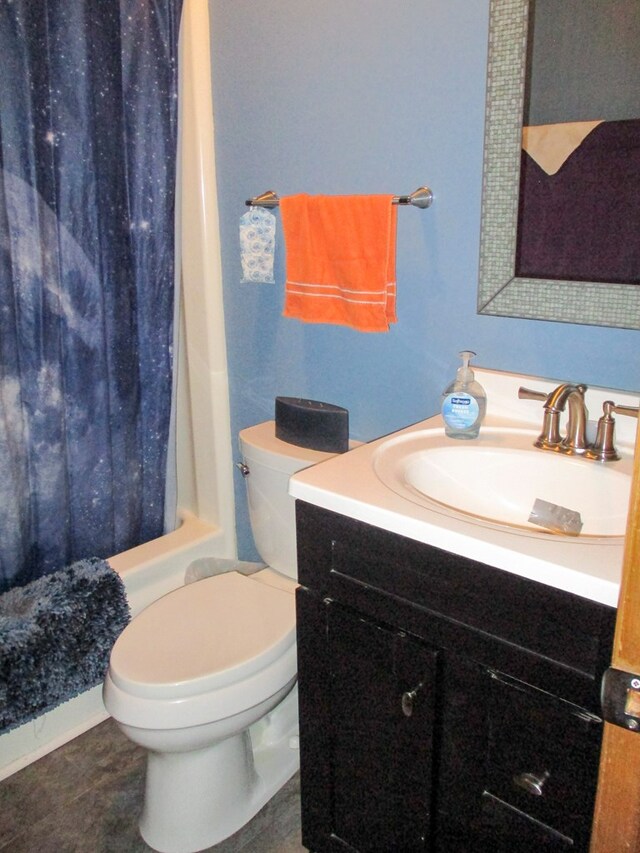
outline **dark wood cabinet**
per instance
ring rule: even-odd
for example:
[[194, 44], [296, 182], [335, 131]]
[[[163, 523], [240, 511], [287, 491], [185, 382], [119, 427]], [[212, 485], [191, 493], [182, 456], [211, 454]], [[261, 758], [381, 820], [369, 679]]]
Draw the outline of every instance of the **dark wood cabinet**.
[[599, 705], [599, 684], [611, 651], [615, 610], [306, 504], [297, 502], [299, 587], [297, 594], [303, 843], [312, 851], [483, 853], [550, 850], [588, 851], [602, 729]]

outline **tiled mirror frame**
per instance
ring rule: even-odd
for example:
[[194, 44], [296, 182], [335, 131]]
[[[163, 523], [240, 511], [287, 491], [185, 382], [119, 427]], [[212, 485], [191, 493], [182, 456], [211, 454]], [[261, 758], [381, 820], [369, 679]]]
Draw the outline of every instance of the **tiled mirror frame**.
[[640, 286], [600, 282], [566, 281], [523, 278], [514, 276], [521, 149], [522, 117], [525, 77], [529, 0], [491, 0], [486, 105], [478, 303], [478, 314], [558, 321], [570, 323], [640, 329]]

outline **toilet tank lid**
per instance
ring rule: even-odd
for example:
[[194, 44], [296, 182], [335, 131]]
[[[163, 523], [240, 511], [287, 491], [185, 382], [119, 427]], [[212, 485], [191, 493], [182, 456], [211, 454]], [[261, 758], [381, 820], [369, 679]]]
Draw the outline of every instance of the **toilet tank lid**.
[[301, 469], [332, 458], [336, 454], [329, 452], [317, 451], [295, 445], [281, 440], [275, 436], [275, 421], [271, 420], [241, 430], [239, 434], [240, 449], [244, 458], [288, 474], [292, 474]]

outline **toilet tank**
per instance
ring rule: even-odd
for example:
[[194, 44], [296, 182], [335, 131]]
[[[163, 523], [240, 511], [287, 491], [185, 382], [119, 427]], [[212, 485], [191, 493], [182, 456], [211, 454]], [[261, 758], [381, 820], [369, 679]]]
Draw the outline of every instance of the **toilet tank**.
[[291, 475], [304, 468], [330, 458], [336, 454], [311, 450], [282, 441], [275, 436], [275, 421], [269, 421], [242, 430], [239, 434], [240, 449], [244, 463], [248, 469], [245, 479], [247, 490], [251, 527], [257, 549], [263, 561], [272, 568], [289, 577], [297, 578], [295, 522], [295, 501], [288, 493], [288, 483]]

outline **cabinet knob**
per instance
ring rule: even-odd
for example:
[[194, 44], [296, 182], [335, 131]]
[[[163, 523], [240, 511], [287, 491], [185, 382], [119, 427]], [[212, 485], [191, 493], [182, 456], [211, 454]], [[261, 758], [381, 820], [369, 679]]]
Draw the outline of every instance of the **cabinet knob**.
[[414, 689], [403, 693], [401, 699], [401, 706], [403, 714], [407, 717], [411, 717], [413, 713], [415, 700], [419, 690], [423, 687], [423, 683], [419, 683]]
[[514, 784], [534, 796], [543, 796], [543, 785], [551, 774], [546, 770], [542, 775], [524, 772], [513, 777]]

